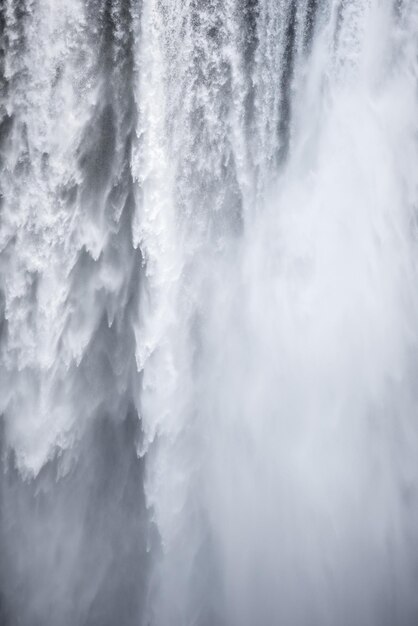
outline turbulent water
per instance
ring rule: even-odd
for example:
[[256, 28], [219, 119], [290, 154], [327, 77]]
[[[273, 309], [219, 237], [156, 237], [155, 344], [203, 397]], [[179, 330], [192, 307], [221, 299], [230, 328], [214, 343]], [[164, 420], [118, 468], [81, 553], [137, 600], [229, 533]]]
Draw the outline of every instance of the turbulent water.
[[0, 626], [415, 626], [418, 622], [418, 9], [417, 0], [0, 0], [0, 398], [1, 428], [0, 517]]

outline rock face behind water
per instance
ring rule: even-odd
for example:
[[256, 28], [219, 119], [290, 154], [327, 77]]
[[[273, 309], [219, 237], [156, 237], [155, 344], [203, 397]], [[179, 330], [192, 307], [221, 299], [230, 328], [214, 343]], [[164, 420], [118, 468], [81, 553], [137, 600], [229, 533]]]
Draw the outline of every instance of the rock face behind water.
[[415, 626], [418, 622], [418, 117], [418, 4], [413, 0], [0, 0], [0, 626]]

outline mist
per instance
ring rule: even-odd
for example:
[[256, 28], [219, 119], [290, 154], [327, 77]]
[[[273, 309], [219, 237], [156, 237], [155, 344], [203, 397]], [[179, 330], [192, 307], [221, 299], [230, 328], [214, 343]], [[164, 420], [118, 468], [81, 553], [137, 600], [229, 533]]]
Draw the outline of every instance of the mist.
[[418, 221], [418, 90], [418, 5], [410, 0], [105, 0], [5, 0], [0, 6], [0, 216], [0, 452], [0, 625], [11, 626], [413, 626], [418, 623]]

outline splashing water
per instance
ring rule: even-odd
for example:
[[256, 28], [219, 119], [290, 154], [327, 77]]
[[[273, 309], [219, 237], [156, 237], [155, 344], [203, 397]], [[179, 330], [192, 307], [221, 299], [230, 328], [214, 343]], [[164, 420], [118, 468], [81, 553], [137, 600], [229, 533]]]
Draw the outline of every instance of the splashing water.
[[414, 0], [44, 0], [4, 0], [0, 5], [1, 74], [0, 391], [2, 468], [0, 484], [0, 623], [5, 626], [341, 626], [415, 626], [418, 618], [418, 227], [418, 6]]

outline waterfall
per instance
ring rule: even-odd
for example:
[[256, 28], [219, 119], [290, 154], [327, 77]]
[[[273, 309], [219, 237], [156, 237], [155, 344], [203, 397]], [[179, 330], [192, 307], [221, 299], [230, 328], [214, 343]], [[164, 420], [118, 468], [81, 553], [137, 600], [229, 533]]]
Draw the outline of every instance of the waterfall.
[[415, 626], [418, 618], [418, 4], [411, 0], [0, 0], [0, 626]]

